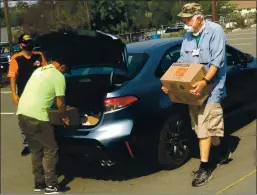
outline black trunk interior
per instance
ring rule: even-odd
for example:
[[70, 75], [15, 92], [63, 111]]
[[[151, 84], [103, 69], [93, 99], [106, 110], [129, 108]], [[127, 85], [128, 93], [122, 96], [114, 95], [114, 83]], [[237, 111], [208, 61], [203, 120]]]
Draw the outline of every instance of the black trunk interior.
[[80, 112], [92, 112], [96, 113], [105, 111], [104, 110], [104, 101], [106, 97], [106, 95], [110, 89], [110, 75], [106, 75], [100, 74], [102, 75], [96, 75], [78, 76], [74, 76], [66, 78], [66, 104], [78, 108]]

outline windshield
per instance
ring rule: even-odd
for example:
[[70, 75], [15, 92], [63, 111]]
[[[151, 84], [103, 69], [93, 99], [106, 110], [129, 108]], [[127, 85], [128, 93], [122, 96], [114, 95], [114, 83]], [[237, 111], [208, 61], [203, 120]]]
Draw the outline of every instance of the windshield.
[[5, 54], [10, 53], [10, 49], [7, 47], [3, 47], [1, 48], [0, 49], [0, 54]]
[[142, 69], [146, 63], [149, 57], [148, 54], [144, 53], [128, 53], [128, 63], [129, 77], [132, 78], [136, 76]]

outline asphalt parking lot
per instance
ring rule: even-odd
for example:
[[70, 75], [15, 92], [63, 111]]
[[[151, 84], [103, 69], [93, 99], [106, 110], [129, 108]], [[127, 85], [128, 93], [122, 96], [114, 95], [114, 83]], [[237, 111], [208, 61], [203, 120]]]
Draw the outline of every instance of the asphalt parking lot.
[[[107, 193], [128, 194], [205, 194], [256, 194], [256, 115], [254, 112], [242, 111], [233, 115], [228, 117], [226, 121], [226, 130], [231, 133], [230, 138], [233, 149], [233, 159], [229, 164], [218, 167], [213, 174], [213, 179], [208, 185], [198, 188], [191, 188], [191, 172], [199, 167], [199, 159], [193, 158], [181, 168], [170, 171], [160, 171], [156, 170], [146, 163], [145, 165], [131, 164], [109, 169], [103, 169], [96, 166], [90, 166], [81, 162], [74, 162], [73, 166], [68, 167], [75, 178], [66, 178], [63, 182], [64, 176], [60, 176], [60, 182], [66, 183], [67, 189], [66, 193], [109, 194]], [[24, 194], [22, 193], [33, 194], [33, 178], [32, 176], [30, 156], [20, 157], [20, 152], [22, 148], [22, 141], [15, 114], [16, 108], [13, 104], [11, 99], [11, 95], [8, 88], [1, 89], [1, 193]], [[228, 33], [228, 39], [229, 43], [242, 50], [250, 53], [256, 57], [256, 29], [254, 28], [234, 33]]]

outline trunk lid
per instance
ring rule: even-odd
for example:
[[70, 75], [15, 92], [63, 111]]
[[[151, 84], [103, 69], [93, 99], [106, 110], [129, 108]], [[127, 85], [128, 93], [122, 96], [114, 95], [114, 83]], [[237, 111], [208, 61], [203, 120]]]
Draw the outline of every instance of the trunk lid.
[[74, 31], [54, 32], [36, 37], [37, 48], [45, 53], [50, 56], [58, 56], [69, 68], [69, 70], [78, 68], [83, 67], [90, 67], [94, 66], [105, 67], [109, 67], [117, 69], [121, 69], [128, 72], [127, 65], [127, 52], [126, 45], [118, 38], [112, 35], [98, 31], [92, 31], [82, 30], [80, 31]]

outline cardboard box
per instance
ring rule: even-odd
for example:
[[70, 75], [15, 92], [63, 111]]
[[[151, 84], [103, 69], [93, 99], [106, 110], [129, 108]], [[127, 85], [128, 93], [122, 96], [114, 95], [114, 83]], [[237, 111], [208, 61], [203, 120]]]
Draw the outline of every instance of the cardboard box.
[[[68, 107], [66, 111], [66, 115], [69, 117], [70, 121], [70, 126], [74, 126], [75, 124], [75, 126], [80, 125], [80, 118], [78, 109], [74, 107]], [[61, 119], [61, 117], [59, 111], [56, 109], [52, 109], [54, 110], [49, 110], [48, 112], [50, 121], [53, 125], [64, 126], [64, 122]]]
[[84, 120], [82, 121], [82, 125], [85, 126], [95, 126], [99, 121], [101, 119], [95, 116], [84, 116]]
[[178, 63], [174, 63], [166, 72], [162, 77], [161, 80], [162, 85], [167, 88], [169, 89], [168, 95], [173, 102], [178, 103], [193, 105], [202, 105], [209, 95], [212, 90], [212, 86], [211, 85], [207, 85], [203, 91], [200, 97], [197, 97], [193, 95], [188, 92], [193, 88], [192, 86], [197, 82], [201, 80], [205, 77], [206, 73], [204, 66], [204, 65], [200, 64]]

